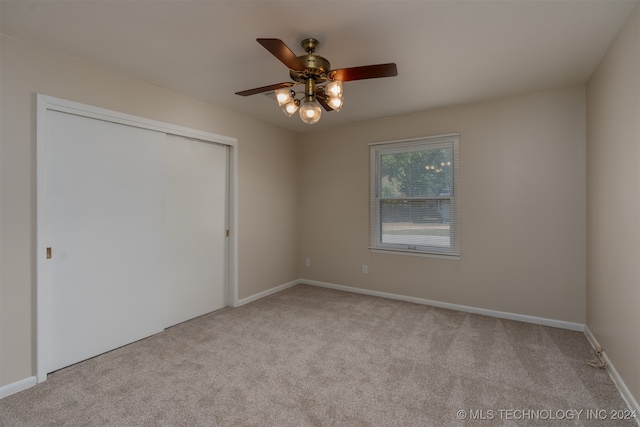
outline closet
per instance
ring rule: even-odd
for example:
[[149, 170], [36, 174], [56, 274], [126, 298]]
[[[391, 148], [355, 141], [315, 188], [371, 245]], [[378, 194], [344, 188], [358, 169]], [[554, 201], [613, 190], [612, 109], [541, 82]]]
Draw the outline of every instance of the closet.
[[[38, 279], [38, 314], [46, 319], [39, 323], [39, 345], [44, 345], [44, 369], [48, 373], [159, 332], [167, 327], [224, 307], [228, 302], [229, 145], [173, 134], [158, 126], [137, 126], [133, 120], [116, 121], [103, 114], [84, 114], [73, 109], [45, 108], [39, 117], [38, 153], [39, 219], [38, 241], [46, 253], [39, 255], [39, 272], [46, 276]], [[40, 331], [46, 339], [40, 339]]]

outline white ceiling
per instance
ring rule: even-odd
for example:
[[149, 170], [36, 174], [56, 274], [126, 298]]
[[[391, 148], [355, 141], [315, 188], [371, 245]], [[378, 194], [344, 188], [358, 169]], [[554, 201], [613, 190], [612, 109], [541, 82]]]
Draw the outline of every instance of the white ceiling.
[[[150, 1], [55, 1], [1, 0], [1, 33], [117, 70], [298, 132], [319, 130], [352, 122], [399, 115], [428, 109], [585, 82], [593, 71], [638, 1], [596, 0], [407, 1], [403, 0], [371, 1], [265, 1]], [[246, 97], [237, 96], [234, 92], [289, 80], [287, 68], [256, 42], [256, 38], [281, 38], [298, 56], [304, 53], [298, 42], [310, 36], [320, 40], [318, 54], [328, 59], [334, 69], [390, 62], [398, 65], [398, 77], [345, 82], [345, 105], [340, 112], [324, 113], [318, 124], [306, 125], [296, 116], [286, 117], [272, 98], [263, 94]]]

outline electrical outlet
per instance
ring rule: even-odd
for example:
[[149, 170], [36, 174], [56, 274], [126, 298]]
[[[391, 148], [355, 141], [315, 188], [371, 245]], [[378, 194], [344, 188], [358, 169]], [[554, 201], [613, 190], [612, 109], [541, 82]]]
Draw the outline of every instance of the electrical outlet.
[[306, 267], [310, 267], [311, 266], [311, 262], [310, 258], [305, 258], [305, 265]]
[[362, 265], [362, 273], [364, 274], [368, 274], [368, 266], [366, 265]]
[[599, 357], [602, 357], [602, 349], [600, 345], [597, 345], [594, 350], [596, 355]]

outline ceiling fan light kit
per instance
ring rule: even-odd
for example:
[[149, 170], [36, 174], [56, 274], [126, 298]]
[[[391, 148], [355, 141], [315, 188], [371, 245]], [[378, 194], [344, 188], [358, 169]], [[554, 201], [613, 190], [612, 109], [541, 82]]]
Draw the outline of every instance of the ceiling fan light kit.
[[275, 91], [276, 96], [279, 106], [282, 106], [288, 103], [294, 99], [295, 93], [293, 90], [289, 89], [279, 89]]
[[[326, 111], [340, 111], [344, 103], [343, 81], [347, 81], [396, 76], [397, 68], [395, 63], [391, 63], [332, 70], [328, 60], [314, 53], [320, 43], [314, 38], [307, 38], [300, 43], [307, 55], [297, 56], [279, 39], [257, 39], [258, 42], [289, 68], [292, 82], [285, 82], [243, 91], [235, 93], [241, 96], [248, 96], [260, 93], [275, 91], [276, 98], [285, 115], [290, 117], [298, 110], [302, 121], [308, 124], [314, 124], [320, 119], [323, 107]], [[304, 91], [301, 97], [296, 98], [297, 94], [291, 87], [304, 84]]]
[[301, 120], [308, 124], [313, 124], [320, 120], [321, 114], [321, 108], [318, 102], [317, 103], [313, 97], [305, 97], [302, 102], [299, 112]]
[[300, 100], [294, 99], [282, 106], [283, 112], [289, 117], [291, 117], [298, 109], [300, 104]]

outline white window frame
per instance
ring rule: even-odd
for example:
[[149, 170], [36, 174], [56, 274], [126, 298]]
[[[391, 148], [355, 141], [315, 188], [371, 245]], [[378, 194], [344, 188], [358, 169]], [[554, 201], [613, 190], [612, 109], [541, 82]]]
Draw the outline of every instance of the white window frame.
[[[460, 232], [459, 185], [459, 134], [450, 134], [393, 141], [370, 143], [370, 240], [369, 250], [376, 252], [434, 257], [452, 259], [460, 259]], [[452, 156], [452, 188], [449, 196], [439, 196], [434, 198], [422, 197], [412, 198], [408, 196], [401, 199], [406, 200], [423, 200], [448, 198], [450, 202], [450, 244], [448, 248], [440, 246], [416, 246], [405, 244], [382, 243], [382, 229], [380, 209], [383, 201], [391, 199], [382, 197], [380, 169], [382, 155], [437, 149], [439, 148], [450, 148]]]

